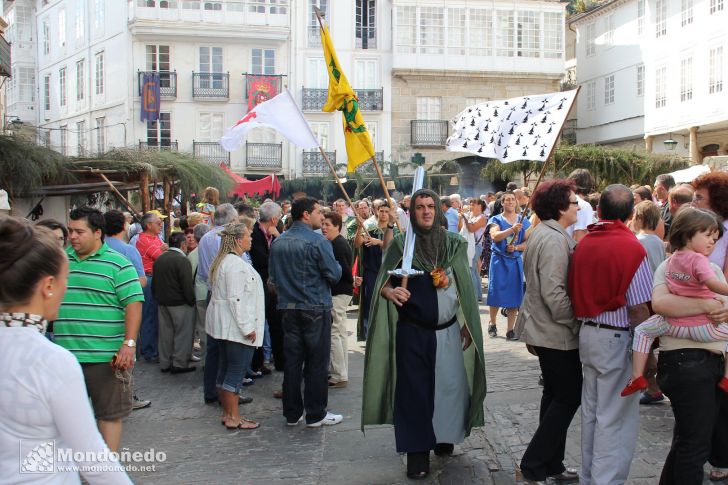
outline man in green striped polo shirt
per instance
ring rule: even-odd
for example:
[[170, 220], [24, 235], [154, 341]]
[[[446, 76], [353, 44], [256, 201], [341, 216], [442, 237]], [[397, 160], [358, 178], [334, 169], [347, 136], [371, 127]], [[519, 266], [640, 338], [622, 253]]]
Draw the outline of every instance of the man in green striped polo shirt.
[[136, 271], [133, 266], [124, 256], [108, 247], [103, 238], [105, 224], [103, 214], [95, 208], [83, 207], [70, 211], [69, 234], [71, 245], [67, 250], [69, 261], [68, 288], [54, 325], [57, 337], [55, 342], [73, 353], [81, 364], [99, 429], [111, 451], [117, 451], [120, 443], [122, 426], [121, 419], [129, 415], [132, 404], [131, 370], [134, 364], [136, 337], [140, 327], [143, 295]]

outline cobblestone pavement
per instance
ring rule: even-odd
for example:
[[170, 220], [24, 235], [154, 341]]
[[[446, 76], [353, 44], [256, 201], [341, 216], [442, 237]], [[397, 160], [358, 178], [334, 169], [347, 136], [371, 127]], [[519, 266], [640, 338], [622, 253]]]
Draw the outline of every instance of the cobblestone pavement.
[[[311, 430], [302, 425], [293, 428], [286, 425], [281, 413], [281, 402], [272, 397], [272, 392], [281, 386], [283, 374], [276, 372], [245, 388], [245, 394], [255, 398], [252, 404], [241, 406], [241, 414], [261, 422], [260, 429], [228, 431], [219, 423], [220, 407], [203, 404], [201, 368], [193, 373], [176, 375], [162, 374], [157, 366], [140, 362], [135, 371], [135, 388], [138, 395], [153, 402], [150, 408], [135, 411], [125, 422], [122, 446], [134, 451], [153, 449], [167, 453], [166, 461], [156, 464], [154, 471], [131, 472], [135, 483], [150, 484], [238, 483], [247, 484], [324, 484], [407, 483], [404, 458], [395, 452], [393, 430], [388, 426], [368, 428], [363, 435], [359, 428], [364, 347], [355, 342], [355, 313], [349, 313], [349, 345], [350, 373], [349, 387], [329, 391], [329, 410], [344, 415], [344, 423]], [[522, 343], [506, 341], [503, 337], [491, 338], [485, 335], [485, 348], [488, 384], [485, 427], [475, 430], [450, 459], [440, 459], [432, 455], [431, 475], [425, 483], [454, 484], [470, 483], [503, 484], [518, 483], [517, 465], [537, 425], [541, 389], [538, 384], [538, 360], [529, 354]], [[641, 407], [640, 436], [628, 483], [638, 485], [656, 484], [671, 438], [672, 414], [668, 403]], [[576, 467], [580, 462], [578, 413], [569, 433], [565, 464]], [[505, 322], [498, 320], [499, 334], [505, 335]], [[480, 307], [485, 328], [487, 307]]]

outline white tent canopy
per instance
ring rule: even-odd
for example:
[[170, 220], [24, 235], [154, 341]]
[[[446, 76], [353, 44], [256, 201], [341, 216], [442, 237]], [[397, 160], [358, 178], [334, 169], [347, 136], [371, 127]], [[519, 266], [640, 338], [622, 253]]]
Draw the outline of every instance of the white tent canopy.
[[673, 177], [676, 184], [685, 183], [689, 183], [699, 176], [710, 171], [710, 168], [704, 165], [695, 165], [688, 168], [680, 170], [670, 173]]

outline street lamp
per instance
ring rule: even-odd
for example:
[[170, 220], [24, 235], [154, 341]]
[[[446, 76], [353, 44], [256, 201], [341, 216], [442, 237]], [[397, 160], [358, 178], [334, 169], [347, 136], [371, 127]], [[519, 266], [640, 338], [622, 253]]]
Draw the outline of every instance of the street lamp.
[[663, 141], [663, 144], [668, 151], [674, 151], [676, 147], [678, 144], [678, 142], [672, 138], [672, 134], [670, 134], [668, 139]]

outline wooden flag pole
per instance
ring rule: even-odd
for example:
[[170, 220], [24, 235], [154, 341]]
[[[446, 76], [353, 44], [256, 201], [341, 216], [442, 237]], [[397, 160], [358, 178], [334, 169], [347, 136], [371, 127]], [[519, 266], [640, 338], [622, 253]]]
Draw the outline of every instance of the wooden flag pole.
[[335, 171], [335, 168], [326, 154], [322, 147], [319, 144], [319, 149], [321, 153], [328, 165], [334, 178], [336, 181], [341, 191], [351, 207], [353, 208], [353, 204], [338, 176]]

